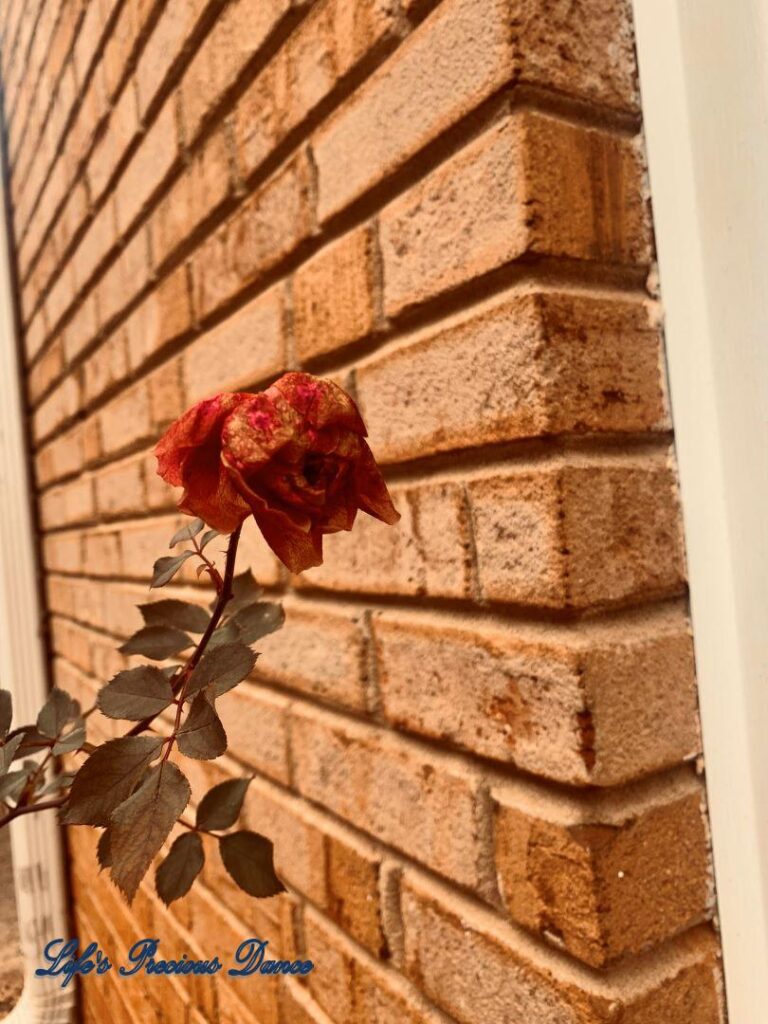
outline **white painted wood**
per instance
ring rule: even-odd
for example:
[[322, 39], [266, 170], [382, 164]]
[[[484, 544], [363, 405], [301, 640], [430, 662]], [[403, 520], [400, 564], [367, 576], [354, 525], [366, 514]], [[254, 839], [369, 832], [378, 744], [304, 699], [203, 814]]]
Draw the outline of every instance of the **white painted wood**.
[[768, 8], [765, 0], [633, 0], [659, 265], [674, 426], [681, 481], [705, 756], [730, 1024], [763, 1024], [768, 1013], [768, 393]]
[[[12, 692], [15, 725], [34, 721], [47, 693], [43, 648], [40, 636], [41, 613], [36, 582], [36, 565], [26, 447], [24, 438], [12, 290], [12, 280], [9, 268], [8, 231], [5, 207], [0, 193], [0, 381], [3, 389], [0, 404], [0, 685]], [[73, 984], [62, 990], [59, 979], [34, 977], [34, 970], [45, 962], [41, 953], [46, 942], [57, 937], [69, 937], [61, 836], [54, 810], [20, 817], [10, 825], [15, 889], [25, 971], [23, 995], [6, 1020], [10, 1024], [67, 1024], [74, 1019], [75, 989]]]

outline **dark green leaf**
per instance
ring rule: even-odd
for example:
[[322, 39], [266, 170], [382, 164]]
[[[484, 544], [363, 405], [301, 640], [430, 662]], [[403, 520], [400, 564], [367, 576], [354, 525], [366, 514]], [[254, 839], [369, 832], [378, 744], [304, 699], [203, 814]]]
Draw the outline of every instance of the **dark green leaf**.
[[86, 731], [84, 719], [80, 718], [76, 722], [73, 728], [56, 742], [52, 749], [53, 754], [57, 756], [80, 749], [86, 738]]
[[231, 689], [248, 676], [256, 663], [256, 656], [250, 648], [240, 643], [230, 643], [215, 648], [205, 654], [191, 675], [187, 690], [187, 697], [191, 696], [210, 684], [214, 683], [213, 691], [217, 697]]
[[225, 867], [238, 886], [250, 895], [256, 897], [270, 897], [286, 890], [284, 886], [275, 873], [273, 862], [273, 844], [269, 839], [251, 831], [240, 831], [223, 837], [219, 841], [220, 853]]
[[156, 891], [166, 905], [186, 895], [204, 865], [204, 853], [201, 837], [193, 832], [186, 832], [175, 840], [168, 855], [158, 868], [156, 874]]
[[5, 742], [6, 750], [11, 746], [11, 742], [19, 738], [19, 742], [14, 744], [11, 760], [16, 761], [21, 757], [25, 757], [31, 754], [37, 754], [42, 750], [50, 750], [52, 743], [48, 736], [44, 736], [34, 725], [23, 725], [9, 733]]
[[5, 739], [11, 726], [12, 718], [12, 696], [10, 691], [0, 689], [0, 739]]
[[10, 768], [12, 762], [16, 757], [19, 749], [24, 739], [24, 733], [19, 733], [14, 736], [8, 738], [0, 749], [0, 775], [5, 774]]
[[67, 723], [77, 717], [80, 712], [79, 703], [63, 690], [54, 687], [49, 695], [37, 718], [37, 729], [41, 734], [50, 738], [57, 738]]
[[203, 607], [180, 600], [169, 599], [143, 604], [138, 607], [147, 626], [168, 626], [196, 633], [202, 633], [207, 627], [210, 617]]
[[163, 745], [163, 738], [154, 736], [123, 737], [108, 741], [97, 749], [80, 768], [74, 780], [63, 819], [65, 824], [107, 825], [114, 809], [129, 797], [135, 785], [151, 761], [158, 756]]
[[223, 726], [205, 692], [199, 692], [193, 701], [186, 718], [177, 735], [177, 744], [180, 752], [186, 756], [196, 759], [209, 760], [219, 756], [227, 750], [227, 738]]
[[121, 804], [112, 815], [110, 823], [110, 846], [112, 857], [111, 876], [130, 903], [144, 875], [170, 833], [177, 818], [184, 810], [190, 798], [190, 786], [182, 772], [171, 761], [163, 761], [152, 769], [136, 792]]
[[227, 620], [215, 630], [208, 644], [209, 651], [225, 644], [240, 642], [240, 635], [238, 629], [231, 620]]
[[229, 780], [213, 787], [203, 798], [198, 806], [196, 822], [198, 827], [206, 831], [221, 830], [228, 828], [236, 821], [240, 813], [247, 789], [251, 778]]
[[155, 660], [163, 660], [191, 646], [193, 641], [187, 634], [177, 629], [163, 626], [146, 626], [141, 629], [119, 648], [122, 653], [142, 655]]
[[112, 866], [111, 836], [111, 832], [110, 828], [105, 828], [99, 838], [97, 849], [97, 857], [99, 864], [102, 869]]
[[284, 622], [284, 613], [281, 605], [268, 602], [257, 602], [240, 609], [231, 621], [237, 630], [242, 644], [252, 644], [280, 628]]
[[173, 692], [167, 677], [159, 668], [147, 665], [119, 672], [111, 681], [100, 690], [97, 699], [97, 704], [101, 712], [108, 717], [136, 721], [158, 714], [173, 702]]
[[199, 534], [206, 524], [200, 518], [195, 518], [188, 524], [179, 529], [172, 538], [169, 545], [171, 548], [184, 541], [190, 540]]
[[176, 556], [166, 556], [162, 557], [155, 562], [153, 568], [153, 577], [150, 585], [150, 589], [164, 586], [171, 581], [185, 561], [196, 553], [192, 551], [186, 551]]
[[217, 531], [212, 529], [207, 531], [203, 536], [200, 542], [199, 541], [199, 546], [201, 551], [213, 540], [221, 534]]
[[0, 778], [0, 801], [17, 800], [23, 790], [30, 773], [28, 769], [21, 769], [9, 773]]

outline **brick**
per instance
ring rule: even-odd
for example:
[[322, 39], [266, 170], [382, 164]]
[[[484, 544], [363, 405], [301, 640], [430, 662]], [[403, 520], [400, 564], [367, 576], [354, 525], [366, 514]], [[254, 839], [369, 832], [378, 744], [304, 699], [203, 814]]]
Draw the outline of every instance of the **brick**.
[[138, 369], [145, 361], [191, 328], [193, 319], [186, 265], [181, 265], [160, 282], [129, 317], [125, 325], [127, 335], [129, 359], [132, 371]]
[[36, 460], [37, 480], [41, 487], [53, 481], [76, 473], [82, 469], [87, 460], [85, 448], [85, 439], [83, 425], [77, 424], [69, 430], [56, 436], [39, 453]]
[[152, 424], [149, 389], [145, 380], [127, 389], [100, 410], [98, 416], [104, 453], [113, 454], [152, 434]]
[[94, 478], [97, 508], [100, 514], [109, 516], [140, 513], [145, 506], [143, 470], [141, 458], [132, 457], [95, 473]]
[[363, 0], [352, 7], [343, 0], [328, 0], [324, 3], [314, 5], [309, 14], [244, 94], [237, 106], [235, 125], [241, 171], [246, 178], [255, 171], [274, 148], [327, 98], [344, 78], [352, 72], [364, 61], [392, 45], [403, 30], [396, 5], [388, 0]]
[[490, 600], [548, 607], [583, 607], [682, 591], [685, 575], [676, 481], [664, 455], [644, 457], [610, 457], [600, 461], [579, 457], [473, 481], [468, 488], [475, 529], [479, 578], [483, 594]]
[[113, 530], [99, 529], [95, 531], [89, 531], [83, 534], [83, 571], [94, 576], [118, 576], [121, 570], [121, 551], [119, 534]]
[[286, 621], [281, 629], [259, 642], [260, 655], [257, 670], [258, 677], [307, 694], [319, 699], [362, 711], [366, 709], [367, 646], [363, 617], [359, 609], [335, 605], [331, 610], [325, 606], [288, 600], [284, 602]]
[[443, 1024], [444, 1020], [407, 982], [366, 955], [309, 907], [304, 915], [308, 949], [314, 958], [315, 970], [308, 976], [310, 993], [333, 1021], [344, 1021], [350, 1024], [366, 1024], [371, 1021], [396, 1021], [400, 1024]]
[[139, 116], [135, 81], [131, 79], [127, 83], [115, 105], [110, 117], [107, 130], [96, 145], [90, 158], [87, 171], [92, 196], [95, 202], [101, 197], [116, 170], [139, 131]]
[[[711, 934], [691, 932], [669, 952], [665, 972], [660, 974], [656, 963], [636, 964], [600, 977], [547, 955], [531, 940], [437, 884], [409, 873], [405, 879], [402, 901], [406, 949], [406, 972], [421, 989], [460, 1024], [504, 1024], [515, 1017], [550, 1024], [567, 1021], [576, 1024], [606, 1024], [620, 1013], [627, 1021], [664, 1020], [679, 1022], [694, 1020], [714, 1024], [720, 1020], [717, 991], [719, 981]], [[461, 964], [473, 963], [471, 984]]]
[[287, 709], [288, 703], [285, 699], [248, 685], [241, 685], [222, 698], [217, 704], [217, 711], [227, 734], [229, 754], [251, 767], [280, 782], [288, 784], [289, 778], [287, 735]]
[[252, 517], [244, 522], [238, 553], [238, 565], [240, 569], [250, 568], [254, 576], [262, 586], [275, 586], [280, 583], [283, 571], [281, 565], [268, 547]]
[[660, 336], [644, 304], [562, 293], [524, 291], [504, 295], [396, 344], [387, 352], [375, 355], [356, 369], [357, 396], [378, 462], [394, 462], [467, 447], [572, 432], [636, 432], [668, 429], [669, 421], [660, 356]]
[[115, 260], [107, 269], [96, 285], [96, 292], [100, 318], [103, 325], [111, 323], [144, 288], [151, 278], [151, 271], [149, 259], [148, 236], [145, 226], [141, 226]]
[[583, 803], [567, 802], [513, 783], [504, 783], [492, 791], [495, 802], [495, 836], [497, 869], [502, 897], [512, 918], [528, 928], [547, 935], [583, 961], [598, 966], [659, 943], [709, 917], [712, 900], [712, 877], [709, 859], [702, 785], [687, 769], [674, 779], [655, 780], [634, 790]]
[[624, 4], [595, 0], [554, 7], [529, 0], [512, 5], [502, 0], [480, 6], [472, 0], [453, 0], [442, 4], [319, 132], [315, 147], [319, 172], [321, 220], [327, 219], [395, 170], [509, 81], [520, 80], [621, 107], [637, 107], [637, 93], [629, 16]]
[[60, 533], [47, 536], [43, 539], [43, 558], [46, 569], [50, 571], [70, 573], [76, 573], [80, 571], [83, 559], [82, 537], [78, 531], [71, 533]]
[[183, 374], [186, 397], [190, 404], [222, 391], [241, 391], [276, 375], [285, 368], [284, 287], [279, 284], [262, 294], [188, 346], [183, 355]]
[[95, 510], [91, 477], [83, 476], [71, 482], [52, 488], [44, 493], [40, 500], [40, 508], [41, 522], [44, 529], [50, 529], [92, 519]]
[[119, 384], [128, 373], [128, 360], [125, 330], [121, 327], [105, 341], [85, 360], [83, 371], [84, 379], [84, 399], [87, 404], [91, 403], [105, 392]]
[[72, 317], [67, 323], [64, 338], [64, 349], [67, 362], [72, 362], [89, 344], [95, 337], [99, 330], [99, 319], [95, 292], [85, 296]]
[[181, 380], [181, 360], [177, 358], [169, 361], [162, 365], [147, 378], [147, 382], [150, 398], [150, 410], [155, 434], [158, 434], [183, 413], [185, 406]]
[[247, 0], [234, 0], [220, 16], [187, 70], [181, 85], [181, 94], [187, 143], [193, 142], [205, 120], [218, 105], [291, 7], [291, 0], [267, 0], [255, 6]]
[[119, 233], [124, 234], [147, 204], [153, 194], [172, 169], [179, 156], [179, 146], [173, 96], [164, 106], [122, 175], [116, 190], [116, 210]]
[[635, 140], [571, 124], [543, 115], [519, 111], [500, 121], [383, 210], [380, 225], [384, 281], [384, 310], [390, 317], [528, 254], [627, 263], [644, 263], [650, 260], [650, 226], [642, 189], [643, 166]]
[[[482, 846], [475, 817], [479, 776], [448, 755], [438, 754], [372, 727], [359, 725], [315, 709], [294, 708], [291, 731], [295, 781], [300, 793], [380, 840], [398, 848], [460, 884], [475, 887], [482, 886], [479, 863], [482, 858]], [[399, 794], [396, 804], [391, 797], [393, 793]]]
[[325, 248], [301, 266], [294, 276], [292, 285], [293, 307], [293, 323], [297, 356], [301, 362], [327, 353], [365, 337], [375, 329], [379, 320], [376, 275], [377, 256], [376, 243], [371, 226], [366, 225], [349, 233]]
[[156, 258], [161, 263], [172, 255], [184, 241], [219, 211], [232, 196], [234, 188], [232, 161], [225, 128], [214, 132], [194, 154], [184, 172], [174, 183], [159, 203], [151, 218], [150, 226]]
[[208, 0], [171, 0], [164, 6], [160, 17], [140, 57], [136, 70], [136, 78], [140, 116], [144, 118], [149, 108], [157, 96], [172, 67], [180, 58], [201, 16], [209, 5]]
[[122, 564], [121, 575], [134, 579], [149, 579], [154, 561], [167, 549], [169, 541], [176, 528], [177, 518], [165, 516], [138, 521], [124, 525], [121, 531]]
[[33, 404], [37, 403], [42, 396], [62, 373], [64, 369], [64, 349], [63, 338], [61, 334], [51, 341], [40, 358], [30, 370], [28, 378], [28, 393]]
[[[310, 171], [305, 155], [301, 154], [283, 167], [246, 201], [232, 218], [198, 249], [193, 259], [194, 301], [198, 316], [205, 317], [256, 280], [296, 248], [301, 241], [308, 237], [312, 229]], [[219, 268], [216, 275], [209, 274], [211, 265]]]
[[462, 623], [434, 615], [412, 615], [387, 611], [374, 614], [372, 621], [382, 713], [393, 726], [425, 735], [563, 783], [611, 785], [693, 758], [701, 748], [696, 726], [696, 694], [692, 647], [687, 622], [678, 615], [651, 615], [647, 620], [610, 627], [499, 628], [468, 620]]
[[281, 1021], [285, 1024], [334, 1024], [316, 1003], [311, 998], [302, 985], [287, 979], [280, 991], [280, 1001]]
[[97, 214], [80, 242], [71, 259], [79, 288], [84, 287], [92, 278], [97, 268], [115, 248], [118, 238], [114, 204], [111, 197]]
[[353, 533], [337, 533], [324, 538], [325, 558], [323, 566], [307, 571], [297, 581], [298, 585], [381, 594], [429, 595], [464, 599], [472, 596], [471, 536], [467, 507], [462, 487], [449, 481], [406, 488], [392, 488], [393, 501], [403, 517], [394, 529], [362, 513], [358, 518]]

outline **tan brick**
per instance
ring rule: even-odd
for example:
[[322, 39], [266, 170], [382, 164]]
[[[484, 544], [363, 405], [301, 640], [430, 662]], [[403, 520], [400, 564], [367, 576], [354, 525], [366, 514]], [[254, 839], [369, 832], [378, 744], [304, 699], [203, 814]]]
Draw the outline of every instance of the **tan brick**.
[[333, 534], [324, 539], [325, 558], [323, 566], [310, 570], [297, 580], [297, 584], [340, 590], [439, 596], [461, 598], [472, 596], [470, 523], [462, 487], [451, 481], [408, 488], [392, 488], [392, 497], [403, 517], [394, 529], [364, 514], [359, 515], [352, 533]]
[[88, 165], [88, 178], [94, 201], [99, 199], [109, 183], [116, 169], [139, 131], [139, 116], [135, 81], [131, 79], [126, 84], [111, 114], [107, 130], [95, 147]]
[[[720, 1020], [717, 991], [719, 980], [711, 932], [691, 932], [669, 951], [663, 974], [654, 962], [636, 965], [601, 976], [548, 955], [530, 939], [436, 883], [410, 873], [405, 878], [402, 900], [405, 933], [407, 973], [427, 995], [461, 1024], [504, 1024], [515, 1017], [548, 1024], [606, 1024], [619, 1013], [634, 1024], [653, 1020], [690, 1021], [714, 1024]], [[470, 984], [465, 967], [468, 962], [474, 964]]]
[[709, 917], [712, 900], [712, 877], [709, 859], [702, 785], [687, 769], [672, 780], [666, 778], [583, 803], [556, 799], [516, 783], [502, 784], [494, 790], [496, 859], [501, 893], [511, 916], [524, 926], [551, 936], [581, 960], [597, 966], [655, 945]]
[[225, 130], [221, 129], [213, 133], [195, 153], [183, 174], [177, 179], [158, 205], [152, 216], [150, 225], [155, 255], [160, 264], [167, 259], [202, 223], [215, 214], [232, 195], [234, 185], [232, 162]]
[[372, 618], [382, 711], [392, 725], [451, 743], [486, 757], [513, 763], [526, 771], [571, 784], [612, 785], [694, 757], [701, 747], [696, 726], [696, 694], [691, 641], [686, 621], [677, 614], [648, 616], [645, 620], [575, 629], [567, 627], [492, 627], [475, 621], [386, 611]]
[[284, 287], [278, 284], [252, 301], [188, 346], [183, 354], [183, 374], [186, 397], [190, 404], [222, 391], [241, 391], [272, 377], [285, 367], [284, 310]]
[[169, 0], [163, 7], [162, 13], [141, 55], [136, 70], [136, 77], [140, 115], [143, 119], [173, 64], [178, 60], [190, 38], [201, 15], [209, 5], [207, 0]]
[[128, 229], [165, 177], [169, 174], [179, 155], [178, 135], [173, 100], [173, 96], [164, 106], [122, 175], [116, 191], [116, 207], [118, 230], [122, 235]]
[[141, 381], [120, 394], [101, 410], [98, 415], [103, 449], [106, 454], [113, 454], [144, 438], [151, 436], [153, 427], [151, 414], [149, 388], [146, 381]]
[[147, 378], [147, 384], [149, 391], [151, 416], [155, 435], [159, 435], [169, 424], [183, 413], [185, 406], [184, 397], [181, 380], [181, 358], [175, 358], [163, 364]]
[[296, 784], [300, 793], [377, 838], [400, 849], [462, 885], [474, 887], [482, 886], [479, 863], [483, 853], [476, 820], [476, 805], [479, 776], [449, 756], [436, 753], [375, 728], [352, 722], [318, 710], [296, 706], [292, 714], [291, 739]]
[[[281, 581], [283, 572], [281, 565], [268, 547], [253, 519], [249, 518], [243, 525], [238, 553], [237, 563], [239, 572], [249, 567], [254, 576], [262, 586], [275, 586]], [[223, 550], [223, 546], [215, 550]]]
[[70, 533], [59, 533], [46, 536], [43, 540], [43, 558], [46, 569], [50, 571], [69, 573], [76, 573], [80, 571], [83, 563], [83, 552], [82, 535], [77, 531]]
[[94, 576], [118, 576], [121, 570], [121, 554], [119, 534], [115, 531], [99, 529], [95, 531], [88, 531], [83, 534], [83, 571]]
[[80, 382], [77, 375], [72, 374], [63, 378], [56, 387], [38, 408], [33, 417], [33, 431], [35, 439], [39, 441], [47, 437], [54, 431], [73, 417], [80, 410], [81, 400]]
[[60, 478], [76, 473], [82, 469], [86, 460], [82, 427], [78, 424], [64, 433], [58, 435], [54, 438], [38, 453], [36, 466], [38, 482], [41, 486]]
[[107, 468], [96, 472], [94, 476], [97, 509], [101, 515], [120, 515], [143, 512], [145, 506], [144, 483], [141, 457], [133, 457], [112, 465]]
[[59, 334], [49, 343], [42, 356], [34, 365], [28, 375], [28, 391], [31, 402], [35, 404], [61, 374], [64, 369], [64, 356], [63, 335]]
[[99, 280], [95, 288], [101, 323], [106, 325], [112, 322], [133, 300], [144, 288], [151, 278], [147, 229], [143, 224]]
[[64, 339], [65, 356], [68, 363], [73, 361], [89, 344], [99, 331], [99, 320], [95, 292], [86, 295], [67, 324]]
[[506, 0], [480, 4], [472, 0], [451, 0], [440, 5], [362, 88], [319, 132], [315, 147], [319, 174], [319, 210], [323, 221], [383, 179], [508, 82], [519, 79], [614, 105], [635, 107], [637, 99], [630, 17], [624, 4], [592, 0], [570, 4], [542, 5], [531, 0], [512, 5]]
[[192, 311], [186, 265], [181, 265], [161, 281], [129, 317], [125, 325], [131, 369], [136, 370], [150, 357], [191, 328], [192, 322]]
[[291, 6], [291, 0], [267, 0], [255, 6], [247, 0], [234, 0], [219, 18], [190, 65], [181, 84], [181, 93], [187, 142], [192, 142], [205, 119], [218, 104], [249, 62], [256, 54]]
[[124, 328], [120, 327], [95, 350], [85, 361], [83, 369], [84, 381], [84, 399], [88, 405], [107, 391], [118, 385], [128, 373], [127, 343]]
[[307, 17], [290, 37], [271, 62], [257, 77], [238, 103], [235, 125], [241, 171], [246, 177], [253, 173], [274, 148], [312, 112], [364, 59], [394, 42], [402, 29], [396, 5], [386, 0], [363, 0], [352, 6], [342, 0], [329, 0], [314, 6]]
[[280, 991], [280, 1003], [281, 1021], [285, 1024], [334, 1024], [330, 1019], [314, 1001], [306, 990], [304, 986], [287, 978]]
[[663, 456], [609, 457], [599, 461], [578, 457], [472, 481], [468, 487], [475, 529], [480, 586], [487, 599], [548, 607], [582, 607], [681, 591], [686, 581], [675, 476]]
[[217, 711], [227, 734], [229, 754], [251, 767], [280, 782], [288, 784], [289, 780], [287, 733], [287, 702], [284, 698], [247, 684], [243, 684], [221, 698], [217, 705]]
[[125, 524], [121, 531], [122, 568], [120, 574], [133, 579], [150, 579], [152, 566], [158, 557], [167, 553], [168, 544], [176, 526], [177, 518], [165, 516]]
[[308, 949], [312, 955], [316, 967], [308, 977], [310, 993], [333, 1021], [344, 1021], [350, 1024], [367, 1024], [372, 1021], [393, 1022], [400, 1024], [443, 1024], [444, 1020], [419, 994], [408, 982], [369, 957], [311, 908], [307, 908], [305, 915], [305, 927]]
[[[304, 155], [300, 154], [279, 171], [246, 201], [232, 218], [198, 249], [193, 259], [194, 299], [196, 312], [202, 319], [261, 276], [289, 253], [310, 234], [312, 227], [310, 204], [310, 171]], [[210, 273], [211, 265], [218, 268], [216, 275]]]
[[67, 484], [51, 488], [40, 497], [40, 510], [41, 522], [44, 529], [50, 529], [92, 519], [95, 511], [92, 480], [87, 474]]
[[376, 268], [376, 244], [371, 227], [366, 225], [351, 232], [322, 250], [312, 259], [302, 265], [293, 278], [293, 319], [297, 356], [302, 361], [330, 352], [371, 333], [377, 325]]
[[307, 602], [285, 601], [286, 622], [280, 630], [263, 639], [259, 645], [260, 656], [257, 668], [258, 677], [307, 693], [314, 697], [361, 711], [366, 710], [366, 640], [362, 613], [352, 605], [346, 609], [337, 605], [332, 608]]
[[660, 337], [644, 304], [562, 293], [524, 291], [510, 293], [396, 344], [390, 350], [363, 363], [356, 371], [357, 395], [378, 462], [405, 460], [454, 449], [568, 432], [629, 432], [667, 429], [669, 424], [660, 359]]
[[528, 254], [642, 264], [650, 259], [650, 227], [642, 186], [643, 167], [636, 143], [628, 138], [569, 124], [546, 115], [516, 112], [496, 124], [383, 210], [380, 221], [385, 312], [389, 317]]

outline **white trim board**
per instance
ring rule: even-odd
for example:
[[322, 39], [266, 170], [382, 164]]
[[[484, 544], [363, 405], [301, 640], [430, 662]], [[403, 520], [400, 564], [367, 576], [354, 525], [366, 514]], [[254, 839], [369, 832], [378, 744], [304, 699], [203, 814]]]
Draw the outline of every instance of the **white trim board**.
[[[3, 389], [0, 404], [0, 685], [13, 693], [14, 726], [34, 721], [48, 693], [40, 631], [41, 613], [36, 580], [37, 570], [32, 520], [16, 335], [4, 191], [4, 168], [0, 168], [0, 380]], [[34, 969], [44, 964], [43, 951], [45, 943], [56, 937], [69, 937], [61, 835], [54, 810], [22, 816], [10, 824], [16, 900], [25, 970], [22, 997], [4, 1021], [8, 1024], [66, 1024], [74, 1019], [75, 985], [62, 989], [59, 978], [35, 978]]]
[[674, 427], [681, 483], [707, 779], [730, 1024], [763, 1024], [768, 1006], [768, 444], [768, 4], [763, 0], [633, 0], [650, 178], [658, 254]]

